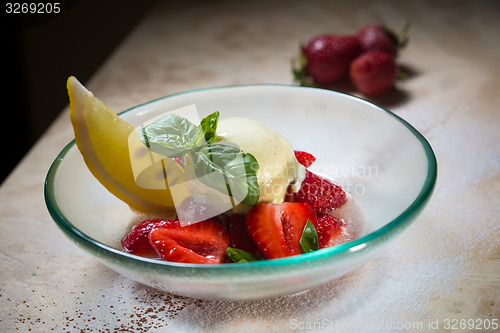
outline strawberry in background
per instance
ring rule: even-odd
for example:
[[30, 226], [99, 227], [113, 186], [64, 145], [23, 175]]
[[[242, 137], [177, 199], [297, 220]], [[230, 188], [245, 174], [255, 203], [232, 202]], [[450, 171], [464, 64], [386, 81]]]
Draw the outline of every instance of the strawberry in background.
[[348, 77], [356, 90], [365, 95], [373, 97], [384, 94], [392, 89], [398, 75], [398, 69], [396, 58], [399, 52], [408, 42], [407, 33], [410, 25], [405, 25], [399, 36], [381, 24], [367, 24], [357, 33], [352, 35], [322, 34], [311, 38], [301, 49], [300, 55], [293, 64], [292, 69], [295, 81], [304, 86], [329, 87], [343, 81]]
[[386, 26], [379, 24], [367, 24], [358, 32], [357, 37], [364, 52], [373, 51], [380, 51], [388, 54], [394, 57], [398, 55], [399, 50], [407, 44], [408, 40], [406, 36], [408, 25], [405, 26], [399, 36]]
[[378, 96], [383, 94], [392, 89], [397, 76], [398, 70], [395, 60], [390, 54], [379, 51], [369, 51], [354, 59], [350, 66], [350, 75], [351, 81], [358, 91], [367, 96]]
[[302, 53], [306, 60], [305, 67], [305, 73], [311, 77], [314, 82], [325, 85], [336, 83], [346, 75], [348, 71], [350, 62], [361, 53], [361, 45], [357, 36], [349, 36], [329, 34], [325, 34], [313, 38], [302, 48]]

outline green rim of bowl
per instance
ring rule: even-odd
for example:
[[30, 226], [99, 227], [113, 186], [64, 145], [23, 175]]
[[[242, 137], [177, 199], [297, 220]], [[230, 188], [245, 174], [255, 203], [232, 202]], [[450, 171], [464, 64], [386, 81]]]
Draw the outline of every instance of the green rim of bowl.
[[416, 129], [403, 119], [390, 111], [361, 98], [338, 92], [317, 88], [295, 86], [275, 84], [251, 84], [245, 85], [225, 86], [199, 89], [182, 92], [153, 100], [133, 107], [120, 113], [121, 115], [148, 104], [180, 95], [203, 91], [219, 89], [233, 89], [249, 87], [261, 87], [295, 89], [310, 89], [321, 93], [341, 95], [359, 102], [368, 104], [394, 118], [407, 128], [418, 140], [424, 149], [427, 159], [428, 167], [426, 180], [417, 197], [401, 214], [382, 227], [371, 233], [351, 242], [301, 255], [277, 259], [235, 264], [227, 263], [216, 265], [209, 265], [178, 263], [156, 260], [133, 255], [101, 243], [89, 237], [74, 227], [61, 211], [55, 200], [53, 183], [57, 169], [67, 153], [75, 144], [75, 139], [66, 145], [53, 162], [46, 176], [44, 187], [44, 193], [46, 205], [50, 214], [60, 229], [74, 242], [99, 256], [123, 264], [142, 265], [145, 269], [153, 267], [157, 271], [171, 272], [178, 269], [194, 268], [206, 271], [215, 271], [228, 270], [236, 272], [244, 270], [250, 267], [254, 270], [261, 270], [271, 267], [291, 265], [306, 264], [335, 257], [340, 259], [352, 253], [365, 251], [381, 244], [384, 240], [394, 236], [405, 229], [420, 213], [427, 203], [434, 189], [437, 177], [437, 163], [435, 155], [429, 143]]

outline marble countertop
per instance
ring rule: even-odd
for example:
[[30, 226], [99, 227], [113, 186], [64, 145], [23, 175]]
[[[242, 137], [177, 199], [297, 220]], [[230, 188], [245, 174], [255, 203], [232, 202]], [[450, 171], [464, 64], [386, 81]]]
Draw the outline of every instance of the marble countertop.
[[49, 216], [43, 199], [43, 182], [49, 166], [58, 153], [73, 137], [67, 108], [0, 187], [0, 331], [90, 331], [257, 332], [324, 331], [333, 332], [448, 331], [465, 332], [469, 329], [452, 329], [453, 320], [474, 320], [480, 329], [488, 321], [500, 318], [500, 47], [498, 41], [500, 2], [493, 1], [399, 1], [259, 1], [222, 2], [215, 6], [204, 2], [194, 2], [189, 6], [158, 4], [126, 39], [86, 86], [112, 109], [118, 111], [165, 95], [198, 88], [251, 83], [291, 84], [290, 59], [300, 43], [317, 34], [327, 32], [352, 33], [367, 23], [384, 21], [397, 28], [411, 21], [410, 42], [398, 61], [412, 71], [409, 79], [397, 83], [398, 90], [374, 101], [408, 121], [429, 140], [437, 156], [439, 168], [436, 189], [427, 207], [417, 221], [375, 258], [352, 272], [332, 282], [300, 294], [268, 300], [245, 302], [200, 301], [159, 292], [121, 276], [98, 263], [75, 246], [60, 232]]

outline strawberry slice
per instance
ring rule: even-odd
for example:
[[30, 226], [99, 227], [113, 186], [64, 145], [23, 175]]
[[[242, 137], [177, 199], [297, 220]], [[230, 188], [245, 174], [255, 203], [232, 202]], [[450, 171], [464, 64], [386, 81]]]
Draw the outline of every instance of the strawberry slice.
[[234, 214], [231, 218], [229, 224], [229, 231], [231, 238], [231, 247], [249, 252], [258, 256], [259, 252], [248, 232], [245, 222], [245, 215]]
[[298, 192], [293, 194], [291, 201], [296, 202], [307, 203], [311, 208], [317, 212], [326, 213], [331, 211], [334, 209], [340, 207], [347, 202], [346, 194], [342, 188], [338, 185], [307, 170], [306, 171], [306, 176]]
[[316, 159], [312, 154], [302, 151], [294, 151], [297, 161], [301, 164], [306, 168], [308, 168]]
[[327, 214], [319, 213], [317, 215], [317, 223], [316, 230], [318, 237], [318, 244], [320, 249], [333, 246], [340, 244], [340, 239], [343, 233], [342, 227], [345, 223], [341, 220], [339, 220], [332, 216]]
[[141, 222], [122, 240], [122, 245], [126, 252], [141, 256], [154, 258], [154, 257], [158, 258], [158, 253], [154, 250], [149, 241], [148, 236], [149, 233], [155, 223], [161, 223], [165, 221], [157, 218], [155, 219], [148, 219]]
[[282, 204], [274, 204], [268, 203], [255, 205], [247, 214], [245, 221], [249, 233], [262, 256], [267, 259], [272, 259], [279, 258], [301, 254], [302, 250], [300, 243], [300, 239], [305, 225], [309, 219], [316, 226], [316, 214], [307, 204], [286, 202]]
[[182, 227], [179, 221], [168, 220], [166, 223], [158, 223], [154, 224], [148, 236], [151, 245], [158, 253], [162, 259], [169, 261], [176, 262], [204, 264], [217, 264], [225, 262], [226, 250], [229, 245], [230, 239], [229, 233], [221, 224], [208, 220], [199, 222]]

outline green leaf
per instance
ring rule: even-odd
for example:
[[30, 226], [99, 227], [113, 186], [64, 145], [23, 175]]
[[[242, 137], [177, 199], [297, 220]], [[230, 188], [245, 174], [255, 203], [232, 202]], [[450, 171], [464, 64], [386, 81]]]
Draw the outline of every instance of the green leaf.
[[235, 248], [228, 247], [226, 250], [226, 253], [229, 259], [230, 259], [234, 262], [241, 263], [243, 262], [258, 261], [262, 259], [260, 258], [254, 254], [247, 251]]
[[303, 230], [302, 235], [299, 242], [304, 253], [315, 251], [319, 249], [317, 232], [313, 224], [310, 220], [308, 220]]
[[219, 117], [219, 112], [217, 111], [213, 113], [202, 119], [200, 126], [204, 134], [204, 137], [207, 144], [212, 142], [215, 139], [216, 135], [216, 131], [218, 123]]
[[243, 153], [239, 147], [226, 143], [214, 143], [220, 112], [216, 111], [203, 119], [198, 127], [184, 118], [173, 114], [169, 114], [144, 127], [140, 133], [140, 137], [144, 144], [152, 151], [174, 159], [180, 156], [189, 157], [190, 165], [194, 166], [194, 172], [201, 182], [219, 191], [232, 197], [236, 202], [251, 206], [255, 205], [258, 201], [260, 191], [256, 174], [260, 165], [253, 155]]
[[239, 202], [249, 206], [255, 205], [258, 201], [260, 190], [256, 174], [259, 168], [259, 164], [253, 155], [243, 153], [239, 147], [227, 143], [220, 142], [209, 144], [205, 146], [196, 153], [194, 164], [195, 173], [201, 182], [223, 193], [231, 196]]
[[140, 134], [141, 141], [152, 151], [164, 155], [168, 157], [173, 158], [198, 150], [206, 144], [204, 133], [202, 128], [193, 124], [184, 118], [173, 114], [168, 114], [143, 128]]

